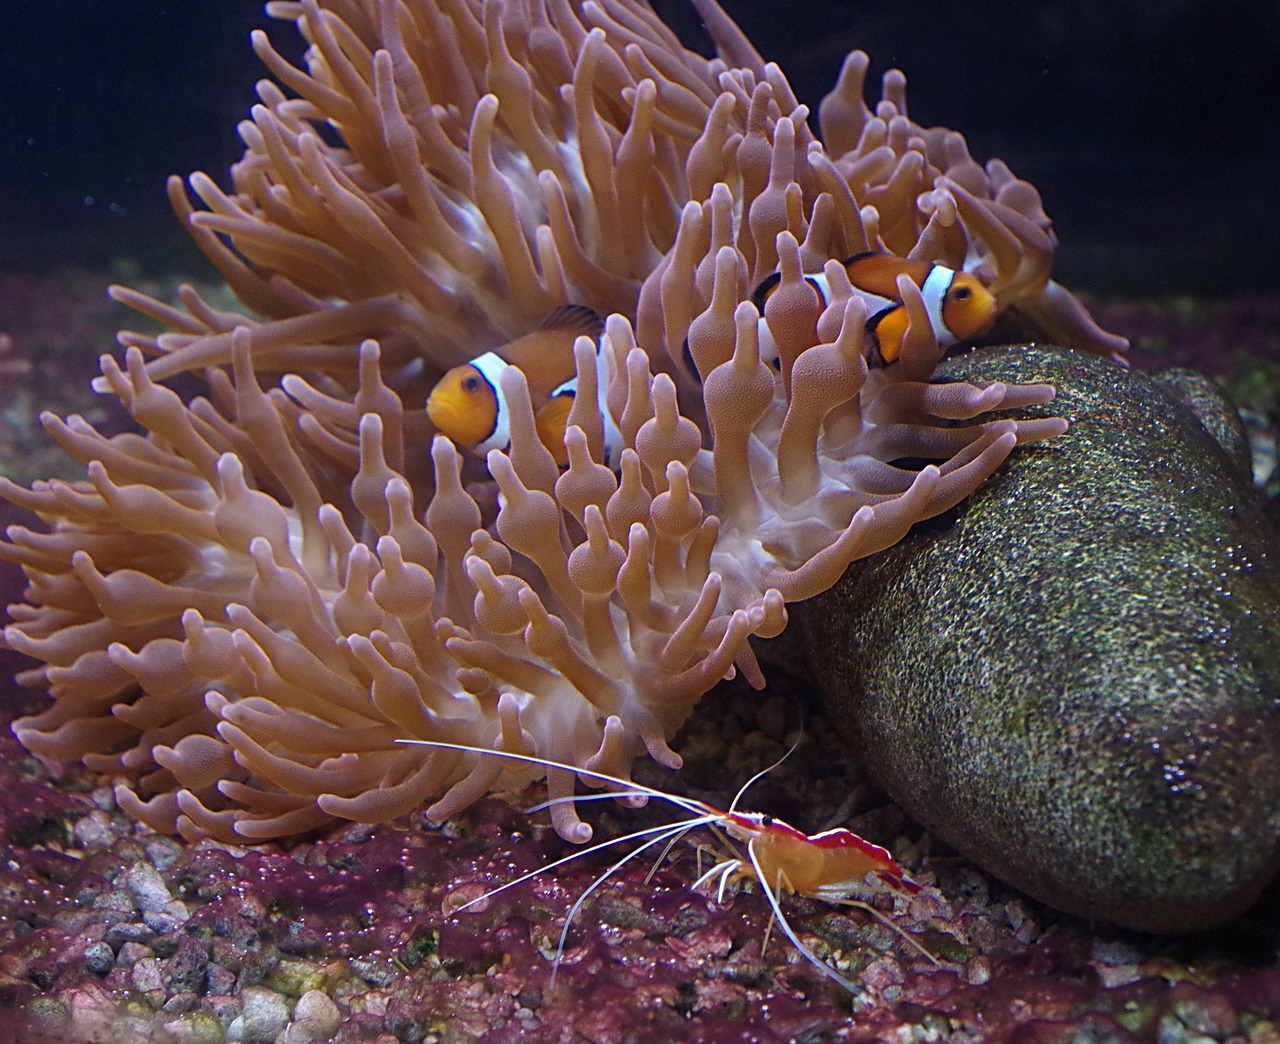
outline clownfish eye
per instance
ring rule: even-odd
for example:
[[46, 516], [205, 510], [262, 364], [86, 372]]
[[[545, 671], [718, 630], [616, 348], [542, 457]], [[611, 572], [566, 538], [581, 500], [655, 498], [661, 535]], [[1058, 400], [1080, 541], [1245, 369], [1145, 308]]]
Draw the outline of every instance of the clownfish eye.
[[462, 383], [462, 387], [465, 392], [473, 393], [479, 390], [481, 385], [481, 381], [479, 377], [471, 376], [464, 379]]
[[952, 295], [954, 300], [966, 300], [971, 296], [972, 292], [970, 288], [961, 286], [954, 289]]

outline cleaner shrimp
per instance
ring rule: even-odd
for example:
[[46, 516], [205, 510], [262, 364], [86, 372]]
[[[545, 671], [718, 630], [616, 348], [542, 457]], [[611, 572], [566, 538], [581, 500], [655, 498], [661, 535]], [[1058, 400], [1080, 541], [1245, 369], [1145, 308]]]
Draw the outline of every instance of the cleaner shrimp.
[[665, 845], [658, 862], [686, 833], [705, 826], [731, 849], [730, 838], [746, 848], [720, 861], [691, 884], [695, 890], [718, 879], [716, 898], [721, 903], [730, 883], [741, 880], [757, 881], [771, 909], [770, 930], [775, 920], [789, 941], [821, 973], [855, 995], [862, 990], [815, 954], [794, 932], [780, 903], [781, 894], [790, 893], [863, 910], [900, 936], [935, 965], [939, 962], [913, 937], [861, 897], [887, 892], [909, 898], [921, 891], [921, 886], [906, 875], [889, 851], [842, 827], [811, 835], [765, 813], [739, 811], [737, 807], [748, 789], [777, 765], [756, 773], [739, 789], [728, 809], [722, 810], [698, 800], [669, 793], [609, 774], [534, 756], [446, 742], [404, 739], [396, 741], [470, 753], [564, 771], [620, 789], [553, 799], [526, 810], [531, 813], [565, 802], [611, 799], [659, 799], [689, 813], [691, 818], [631, 832], [574, 852], [493, 889], [453, 910], [451, 917], [484, 900], [589, 854], [631, 842], [642, 842], [606, 870], [576, 900], [565, 918], [552, 968], [552, 989], [572, 922], [590, 895], [625, 865], [658, 845]]

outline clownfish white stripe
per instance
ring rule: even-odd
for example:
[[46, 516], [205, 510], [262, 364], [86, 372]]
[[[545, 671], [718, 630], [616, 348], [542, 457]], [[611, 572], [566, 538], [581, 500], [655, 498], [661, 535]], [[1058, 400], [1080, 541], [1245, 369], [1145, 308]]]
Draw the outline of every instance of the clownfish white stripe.
[[762, 315], [758, 320], [757, 333], [759, 358], [763, 364], [776, 368], [779, 364], [780, 354], [767, 323]]
[[956, 275], [955, 271], [935, 263], [931, 269], [921, 288], [921, 293], [935, 336], [940, 347], [947, 347], [957, 342], [960, 338], [948, 326], [943, 315], [943, 307], [946, 295]]
[[496, 405], [494, 425], [489, 435], [476, 445], [475, 450], [482, 456], [494, 449], [505, 450], [510, 447], [510, 410], [500, 384], [501, 375], [511, 365], [494, 352], [487, 352], [475, 358], [471, 363], [492, 391]]
[[603, 338], [597, 342], [596, 361], [597, 387], [597, 408], [603, 422], [603, 450], [605, 458], [603, 464], [613, 470], [621, 470], [621, 457], [625, 444], [624, 438], [608, 406], [607, 397], [609, 383], [610, 353], [604, 350]]

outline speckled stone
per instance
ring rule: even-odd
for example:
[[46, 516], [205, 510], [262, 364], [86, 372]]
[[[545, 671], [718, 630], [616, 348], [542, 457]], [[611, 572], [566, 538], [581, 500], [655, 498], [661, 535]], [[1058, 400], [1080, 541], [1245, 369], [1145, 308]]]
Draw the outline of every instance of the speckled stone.
[[229, 1038], [252, 1044], [274, 1041], [284, 1029], [289, 1020], [289, 1009], [286, 999], [274, 991], [264, 987], [252, 986], [241, 991], [242, 1013], [232, 1023], [228, 1031]]
[[853, 567], [832, 592], [791, 609], [827, 704], [877, 780], [908, 812], [969, 858], [1016, 887], [1065, 911], [1148, 931], [1183, 932], [1223, 923], [1250, 905], [1280, 866], [1280, 546], [1237, 465], [1201, 423], [1209, 400], [1199, 395], [1194, 413], [1159, 381], [1100, 359], [1047, 348], [985, 349], [946, 364], [939, 375], [954, 379], [1050, 382], [1058, 388], [1057, 400], [1028, 414], [1065, 416], [1073, 426], [1064, 437], [1018, 450], [1006, 467], [960, 509], [920, 527], [902, 544]]

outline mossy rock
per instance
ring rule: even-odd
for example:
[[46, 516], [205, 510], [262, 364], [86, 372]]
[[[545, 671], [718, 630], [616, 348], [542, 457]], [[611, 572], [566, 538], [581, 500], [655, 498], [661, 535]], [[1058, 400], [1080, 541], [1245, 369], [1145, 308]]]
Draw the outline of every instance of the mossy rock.
[[1024, 413], [1068, 418], [1067, 435], [1016, 450], [1009, 463], [966, 503], [942, 518], [923, 524], [898, 546], [854, 566], [833, 590], [791, 610], [823, 698], [876, 780], [911, 814], [962, 853], [1008, 883], [1067, 912], [1155, 932], [1186, 932], [1225, 922], [1252, 903], [1280, 865], [1280, 549], [1239, 465], [1198, 418], [1211, 415], [1211, 396], [1197, 395], [1193, 410], [1178, 397], [1186, 381], [1163, 382], [1098, 358], [1047, 347], [985, 348], [944, 365], [937, 376], [950, 380], [1048, 382], [1059, 390], [1054, 402]]

